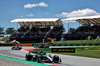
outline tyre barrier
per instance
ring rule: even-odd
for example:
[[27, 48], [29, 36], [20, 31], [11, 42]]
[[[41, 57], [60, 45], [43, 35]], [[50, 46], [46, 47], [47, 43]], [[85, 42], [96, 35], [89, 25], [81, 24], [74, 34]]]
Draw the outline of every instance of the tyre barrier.
[[24, 44], [25, 47], [32, 47], [32, 44]]

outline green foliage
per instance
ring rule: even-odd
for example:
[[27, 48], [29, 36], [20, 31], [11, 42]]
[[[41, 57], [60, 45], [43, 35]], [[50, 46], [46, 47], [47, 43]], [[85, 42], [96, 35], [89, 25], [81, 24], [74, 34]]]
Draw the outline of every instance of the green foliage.
[[75, 29], [70, 27], [70, 29], [68, 29], [68, 32], [71, 32], [75, 30]]
[[0, 35], [4, 34], [4, 28], [0, 26]]
[[7, 28], [6, 30], [6, 34], [11, 34], [16, 31], [13, 27], [11, 28]]
[[65, 32], [65, 28], [63, 26], [63, 32]]

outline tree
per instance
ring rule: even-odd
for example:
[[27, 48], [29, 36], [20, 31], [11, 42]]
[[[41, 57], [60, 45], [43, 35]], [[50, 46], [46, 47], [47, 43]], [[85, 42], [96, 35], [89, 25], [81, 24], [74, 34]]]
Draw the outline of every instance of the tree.
[[68, 29], [68, 32], [72, 32], [76, 29], [70, 27], [70, 29]]
[[6, 34], [11, 34], [16, 31], [13, 27], [11, 28], [12, 27], [6, 29]]
[[4, 35], [4, 28], [0, 26], [0, 36]]
[[63, 26], [63, 32], [65, 32], [65, 28]]

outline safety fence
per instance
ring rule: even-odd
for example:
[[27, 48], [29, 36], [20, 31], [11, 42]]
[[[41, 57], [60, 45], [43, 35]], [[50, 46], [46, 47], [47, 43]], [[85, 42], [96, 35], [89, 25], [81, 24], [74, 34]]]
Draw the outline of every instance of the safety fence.
[[[70, 44], [64, 43], [62, 44], [47, 44], [50, 46], [99, 46], [100, 44], [100, 43], [84, 43], [80, 44], [76, 43], [77, 44]], [[32, 46], [38, 46], [42, 44], [40, 44], [32, 44]]]
[[[71, 46], [73, 47], [67, 47], [70, 48], [75, 48], [76, 51], [87, 50], [100, 50], [100, 46], [93, 47], [95, 46], [87, 47], [88, 46], [84, 47], [77, 47]], [[42, 51], [47, 52], [51, 52], [51, 48], [45, 48], [43, 49], [37, 49], [34, 51]]]
[[[63, 43], [64, 44], [60, 43], [62, 44], [58, 43], [60, 44], [47, 44], [50, 46], [100, 46], [100, 43], [84, 43], [80, 44], [80, 43], [73, 44], [69, 43], [71, 44]], [[22, 44], [24, 45], [21, 44], [21, 46], [29, 47], [34, 46], [40, 46], [42, 44]], [[18, 45], [19, 47], [20, 44], [8, 44], [0, 43], [0, 46], [14, 46]], [[46, 44], [45, 43], [45, 45], [46, 45]]]

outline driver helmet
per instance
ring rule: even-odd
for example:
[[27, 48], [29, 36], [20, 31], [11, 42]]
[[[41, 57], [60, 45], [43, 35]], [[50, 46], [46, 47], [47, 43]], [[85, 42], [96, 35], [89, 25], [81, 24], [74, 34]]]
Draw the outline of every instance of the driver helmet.
[[43, 51], [39, 51], [39, 53], [43, 53]]

